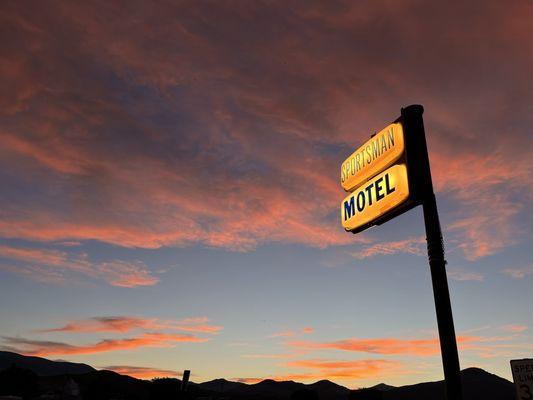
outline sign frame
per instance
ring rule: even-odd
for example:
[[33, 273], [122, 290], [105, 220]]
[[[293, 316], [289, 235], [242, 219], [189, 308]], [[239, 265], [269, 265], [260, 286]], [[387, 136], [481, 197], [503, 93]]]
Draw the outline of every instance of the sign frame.
[[381, 225], [398, 216], [422, 204], [425, 198], [432, 193], [432, 186], [430, 173], [428, 174], [426, 168], [429, 168], [429, 161], [426, 167], [423, 156], [425, 151], [427, 159], [427, 152], [423, 127], [419, 127], [416, 122], [405, 116], [402, 108], [402, 115], [386, 127], [384, 129], [393, 124], [398, 124], [402, 125], [404, 148], [403, 154], [390, 165], [388, 167], [378, 171], [368, 177], [357, 186], [349, 191], [353, 192], [370, 180], [392, 166], [399, 164], [404, 164], [407, 170], [409, 189], [409, 198], [401, 204], [388, 212], [365, 224], [355, 229], [346, 231], [355, 234], [359, 233], [371, 227]]
[[[517, 400], [525, 400], [533, 398], [533, 359], [519, 359], [515, 360], [510, 360], [510, 365], [514, 383], [516, 387], [516, 396]], [[515, 367], [519, 368], [525, 366], [527, 370], [526, 372], [529, 379], [524, 379], [522, 374], [520, 371], [516, 371]]]

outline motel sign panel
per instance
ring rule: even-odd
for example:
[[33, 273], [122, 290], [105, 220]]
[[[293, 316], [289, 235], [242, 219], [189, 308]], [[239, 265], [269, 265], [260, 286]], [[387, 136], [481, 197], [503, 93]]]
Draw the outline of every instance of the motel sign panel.
[[343, 227], [347, 230], [351, 231], [362, 227], [405, 202], [409, 197], [409, 186], [406, 166], [403, 164], [398, 164], [389, 168], [361, 185], [345, 198], [341, 210], [341, 218]]
[[372, 137], [362, 145], [341, 164], [340, 178], [343, 189], [351, 193], [341, 202], [341, 223], [345, 230], [355, 233], [360, 232], [374, 225], [378, 225], [398, 215], [419, 204], [422, 193], [425, 187], [424, 180], [411, 171], [418, 169], [424, 169], [417, 162], [416, 138], [401, 116]]
[[403, 154], [405, 147], [403, 129], [401, 123], [392, 123], [373, 137], [360, 147], [341, 164], [341, 185], [347, 191], [351, 191], [362, 183], [366, 181], [369, 176], [373, 176], [380, 172], [398, 160]]

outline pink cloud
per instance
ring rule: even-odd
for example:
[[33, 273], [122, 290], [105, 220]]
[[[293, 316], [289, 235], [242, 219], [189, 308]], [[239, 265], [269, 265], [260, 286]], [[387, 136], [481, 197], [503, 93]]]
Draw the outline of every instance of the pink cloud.
[[[114, 21], [100, 19], [101, 6], [73, 3], [28, 9], [14, 3], [6, 8], [3, 21], [10, 34], [0, 69], [7, 85], [0, 96], [2, 168], [35, 194], [9, 186], [10, 201], [3, 206], [0, 236], [39, 241], [73, 241], [96, 240], [121, 246], [153, 248], [197, 244], [247, 251], [267, 242], [295, 243], [322, 248], [350, 244], [359, 239], [341, 231], [336, 210], [342, 195], [337, 176], [340, 161], [358, 144], [399, 115], [399, 98], [420, 100], [426, 107], [426, 125], [437, 194], [453, 201], [446, 235], [472, 260], [487, 256], [517, 242], [531, 195], [531, 155], [528, 146], [521, 146], [531, 125], [527, 106], [515, 99], [529, 97], [529, 74], [533, 61], [517, 43], [532, 43], [523, 2], [502, 8], [491, 5], [475, 11], [462, 4], [461, 15], [472, 15], [468, 25], [443, 5], [413, 14], [408, 7], [370, 5], [329, 7], [315, 4], [293, 7], [288, 14], [280, 4], [240, 5], [230, 16], [225, 4], [210, 5], [209, 14], [203, 4], [159, 4], [149, 17], [134, 6], [126, 16], [118, 5], [105, 5], [110, 15], [122, 15]], [[398, 43], [413, 43], [390, 68], [390, 55], [398, 50]], [[275, 14], [277, 29], [258, 35], [256, 26], [271, 26]], [[434, 19], [453, 21], [444, 36]], [[372, 35], [377, 20], [386, 27], [383, 35]], [[485, 70], [490, 65], [490, 79], [474, 71]], [[126, 286], [130, 283], [118, 277], [114, 282]], [[397, 251], [389, 246], [374, 251]], [[439, 51], [422, 51], [429, 45]], [[246, 41], [234, 40], [246, 33]], [[111, 91], [109, 77], [115, 77]]]
[[363, 259], [376, 256], [377, 255], [391, 255], [399, 253], [405, 253], [417, 255], [423, 255], [425, 246], [424, 245], [426, 241], [424, 237], [417, 238], [411, 238], [404, 240], [371, 244], [364, 247], [362, 250], [354, 252], [349, 252], [352, 256], [358, 259]]
[[222, 326], [213, 325], [209, 324], [209, 319], [204, 317], [193, 318], [189, 318], [177, 321], [173, 320], [164, 320], [153, 318], [148, 318], [128, 316], [112, 316], [108, 317], [96, 317], [88, 319], [69, 322], [61, 327], [38, 330], [37, 332], [45, 333], [48, 332], [74, 332], [78, 333], [97, 332], [127, 332], [140, 329], [145, 330], [172, 330], [188, 332], [215, 334], [222, 330]]
[[526, 331], [527, 329], [528, 331], [528, 326], [524, 325], [510, 324], [509, 325], [505, 325], [501, 327], [501, 329], [507, 332], [514, 333], [521, 333]]
[[[440, 350], [438, 338], [423, 339], [376, 338], [364, 339], [353, 338], [331, 342], [297, 341], [292, 341], [287, 343], [290, 347], [299, 349], [316, 350], [332, 349], [353, 352], [360, 352], [387, 355], [399, 355], [432, 356], [438, 354]], [[468, 345], [469, 343], [478, 341], [478, 337], [464, 336], [458, 336], [457, 340], [460, 345]]]
[[130, 288], [157, 284], [158, 279], [152, 275], [144, 263], [138, 261], [130, 262], [115, 260], [97, 263], [90, 261], [87, 254], [83, 253], [74, 254], [63, 251], [44, 249], [35, 249], [7, 246], [0, 246], [0, 257], [21, 262], [18, 267], [11, 264], [0, 263], [0, 268], [10, 272], [26, 276], [37, 281], [49, 283], [63, 283], [68, 281], [71, 275], [88, 277], [103, 280], [114, 286]]
[[14, 350], [22, 354], [46, 357], [54, 355], [66, 355], [91, 354], [123, 350], [129, 350], [144, 347], [172, 347], [178, 343], [201, 343], [210, 340], [192, 335], [170, 334], [154, 332], [152, 333], [145, 333], [139, 336], [129, 338], [117, 339], [104, 339], [94, 344], [84, 345], [74, 345], [62, 342], [42, 341], [22, 338], [20, 337], [3, 337], [6, 349]]
[[526, 266], [524, 267], [509, 267], [502, 270], [503, 273], [515, 279], [522, 279], [526, 277], [528, 275], [533, 274], [533, 267]]
[[140, 379], [150, 379], [164, 377], [179, 377], [179, 373], [175, 371], [149, 367], [131, 366], [120, 365], [104, 366], [103, 369], [110, 370], [123, 375], [128, 375]]
[[404, 373], [405, 369], [403, 363], [393, 360], [376, 359], [358, 360], [334, 360], [312, 359], [310, 360], [296, 360], [287, 362], [284, 366], [294, 369], [298, 369], [302, 372], [292, 372], [280, 375], [275, 375], [258, 378], [234, 378], [238, 381], [246, 383], [257, 383], [265, 379], [273, 379], [277, 381], [288, 381], [290, 380], [307, 382], [327, 379], [349, 381], [356, 381], [364, 379], [396, 375]]
[[310, 327], [304, 327], [303, 329], [299, 330], [290, 330], [274, 333], [267, 337], [271, 338], [284, 338], [298, 336], [315, 333], [314, 332], [314, 328]]
[[484, 276], [480, 273], [474, 272], [458, 269], [448, 269], [447, 273], [448, 277], [454, 280], [459, 281], [474, 281], [481, 282], [484, 280]]

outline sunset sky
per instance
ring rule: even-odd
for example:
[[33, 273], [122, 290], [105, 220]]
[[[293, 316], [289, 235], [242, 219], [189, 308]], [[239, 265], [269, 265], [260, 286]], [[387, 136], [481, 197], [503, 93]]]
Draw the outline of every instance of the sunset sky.
[[490, 2], [358, 1], [123, 1], [3, 1], [0, 8], [0, 347], [5, 350], [84, 363], [144, 378], [179, 375], [191, 368], [193, 382], [221, 378], [253, 382], [267, 378], [313, 382], [324, 378], [354, 388], [385, 382], [394, 386], [443, 378], [421, 208], [414, 209], [388, 223], [356, 235], [344, 232], [339, 219], [339, 205], [345, 194], [339, 179], [341, 162], [363, 142], [397, 118], [401, 107], [415, 103], [425, 105], [424, 119], [434, 183], [443, 226], [451, 297], [462, 368], [477, 366], [511, 380], [509, 359], [533, 356], [533, 258], [530, 253], [533, 236], [533, 3], [529, 1]]

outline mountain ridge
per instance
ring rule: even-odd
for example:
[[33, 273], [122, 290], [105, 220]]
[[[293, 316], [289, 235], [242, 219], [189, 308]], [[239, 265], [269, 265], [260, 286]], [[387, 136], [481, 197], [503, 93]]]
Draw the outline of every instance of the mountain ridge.
[[28, 356], [8, 351], [0, 351], [0, 370], [6, 369], [13, 365], [30, 370], [41, 376], [49, 376], [67, 374], [82, 374], [95, 371], [97, 370], [87, 364], [79, 363], [75, 363], [61, 360], [55, 361], [40, 357], [32, 356]]
[[[381, 383], [369, 388], [352, 390], [329, 380], [321, 380], [308, 384], [292, 381], [278, 381], [267, 379], [253, 384], [231, 381], [221, 378], [210, 381], [190, 384], [189, 389], [190, 393], [214, 399], [259, 400], [295, 400], [299, 399], [314, 400], [364, 400], [368, 399], [391, 400], [439, 400], [444, 398], [444, 381], [425, 382], [396, 387]], [[99, 371], [88, 365], [63, 361], [53, 361], [39, 357], [27, 356], [0, 350], [0, 374], [5, 380], [7, 375], [29, 370], [48, 386], [53, 386], [53, 382], [60, 382], [64, 386], [66, 380], [73, 380], [82, 388], [84, 393], [92, 393], [106, 387], [113, 387], [114, 394], [121, 393], [124, 399], [150, 399], [165, 396], [165, 393], [177, 393], [181, 381], [173, 378], [156, 379], [151, 381], [142, 380], [103, 369]], [[516, 393], [514, 384], [507, 380], [480, 368], [473, 367], [461, 371], [465, 400], [475, 400], [489, 398], [493, 400], [514, 400]], [[14, 393], [0, 393], [2, 395]], [[94, 398], [89, 395], [88, 399]]]

